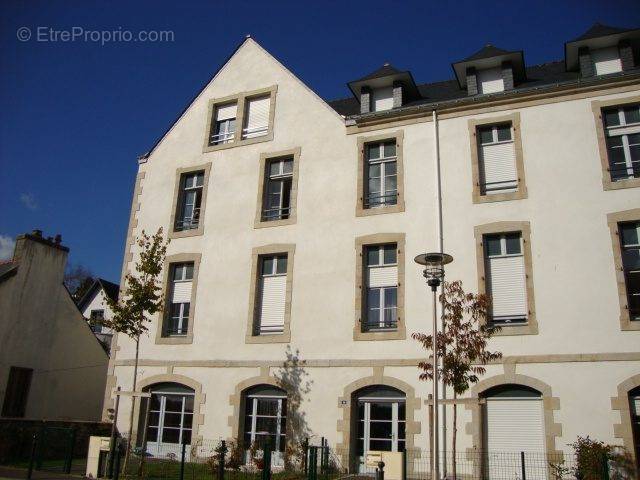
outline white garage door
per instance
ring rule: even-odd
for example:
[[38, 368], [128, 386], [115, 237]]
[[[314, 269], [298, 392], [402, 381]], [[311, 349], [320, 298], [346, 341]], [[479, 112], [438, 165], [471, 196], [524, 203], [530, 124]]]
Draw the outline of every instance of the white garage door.
[[545, 455], [544, 423], [542, 401], [538, 398], [515, 398], [502, 397], [487, 399], [485, 421], [486, 441], [488, 461], [488, 479], [493, 480], [503, 480], [521, 478], [521, 469], [520, 452], [525, 452], [525, 467], [527, 480], [547, 480], [547, 465]]

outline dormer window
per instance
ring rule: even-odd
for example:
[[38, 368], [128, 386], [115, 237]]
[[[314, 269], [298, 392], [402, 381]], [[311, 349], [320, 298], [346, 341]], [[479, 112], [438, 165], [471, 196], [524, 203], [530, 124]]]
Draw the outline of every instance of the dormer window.
[[406, 71], [400, 71], [388, 64], [384, 64], [381, 68], [362, 78], [348, 83], [348, 85], [354, 95], [360, 101], [360, 113], [364, 114], [374, 112], [380, 112], [402, 107], [409, 102], [421, 98], [421, 96], [410, 72]]
[[593, 62], [595, 73], [597, 75], [602, 75], [620, 72], [623, 70], [619, 50], [617, 46], [614, 46], [605, 48], [595, 49], [591, 51], [591, 58]]
[[505, 91], [501, 67], [489, 68], [491, 69], [479, 70], [477, 73], [478, 93], [485, 94]]

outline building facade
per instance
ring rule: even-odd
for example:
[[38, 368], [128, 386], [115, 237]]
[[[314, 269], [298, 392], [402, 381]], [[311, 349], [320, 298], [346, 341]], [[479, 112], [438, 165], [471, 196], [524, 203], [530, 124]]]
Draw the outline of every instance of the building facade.
[[[453, 66], [456, 80], [417, 86], [411, 74], [387, 66], [348, 84], [354, 97], [327, 103], [252, 39], [246, 39], [146, 156], [139, 159], [123, 271], [129, 271], [136, 257], [135, 235], [162, 227], [171, 239], [163, 277], [168, 304], [141, 342], [138, 389], [152, 392], [147, 440], [151, 450], [183, 441], [192, 445], [207, 439], [236, 438], [246, 444], [270, 438], [278, 452], [295, 436], [325, 437], [351, 471], [359, 469], [364, 454], [371, 450], [407, 451], [424, 458], [429, 451], [429, 382], [418, 381], [418, 362], [426, 356], [410, 334], [430, 331], [431, 303], [415, 255], [439, 249], [441, 232], [444, 249], [456, 259], [446, 267], [447, 280], [462, 280], [465, 289], [493, 295], [491, 321], [503, 326], [489, 347], [504, 354], [458, 403], [458, 450], [472, 457], [474, 451], [562, 453], [581, 434], [637, 451], [640, 380], [638, 246], [640, 214], [640, 73], [636, 43], [639, 33], [597, 25], [566, 46], [566, 61], [526, 67], [523, 54], [488, 46]], [[104, 409], [112, 408], [114, 388], [132, 389], [134, 343], [120, 336], [114, 339]], [[118, 427], [124, 432], [133, 413], [138, 431], [141, 412], [122, 401]], [[442, 205], [442, 229], [439, 233], [439, 197]]]
[[100, 421], [102, 413], [103, 394], [109, 357], [95, 337], [63, 283], [64, 272], [69, 249], [61, 243], [61, 236], [45, 238], [40, 230], [18, 236], [12, 261], [0, 264], [0, 398], [2, 402], [1, 417], [34, 420], [71, 420]]
[[104, 347], [107, 352], [110, 352], [111, 341], [114, 333], [112, 329], [103, 324], [104, 320], [111, 320], [113, 317], [113, 313], [108, 303], [108, 298], [116, 302], [119, 292], [119, 285], [97, 277], [91, 286], [78, 302], [78, 307], [84, 317], [88, 321], [90, 326], [96, 337]]

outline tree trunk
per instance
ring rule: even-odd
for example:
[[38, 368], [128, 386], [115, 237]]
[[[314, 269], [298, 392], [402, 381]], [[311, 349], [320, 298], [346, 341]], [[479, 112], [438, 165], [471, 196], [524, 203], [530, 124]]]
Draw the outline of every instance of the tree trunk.
[[[126, 472], [130, 456], [134, 418], [136, 396], [132, 394], [131, 401], [131, 409], [129, 427], [128, 436], [128, 440], [126, 445], [126, 449], [124, 462], [123, 471]], [[135, 393], [137, 385], [137, 373], [139, 357], [139, 341], [140, 337], [139, 334], [136, 340], [135, 359], [134, 363], [133, 382], [132, 392]]]
[[457, 405], [455, 401], [457, 399], [457, 395], [454, 388], [453, 397], [454, 401], [453, 406], [453, 420], [452, 443], [452, 466], [453, 476], [454, 480], [457, 480], [457, 466], [456, 451], [457, 429]]

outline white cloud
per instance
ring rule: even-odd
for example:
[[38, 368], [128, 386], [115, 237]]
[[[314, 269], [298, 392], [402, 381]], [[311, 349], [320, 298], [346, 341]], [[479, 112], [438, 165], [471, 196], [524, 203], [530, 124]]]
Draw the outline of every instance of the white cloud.
[[0, 260], [7, 260], [12, 258], [15, 244], [15, 240], [11, 237], [7, 235], [0, 234]]
[[23, 205], [28, 209], [33, 211], [37, 209], [37, 204], [34, 195], [31, 193], [22, 193], [20, 196], [20, 200]]

